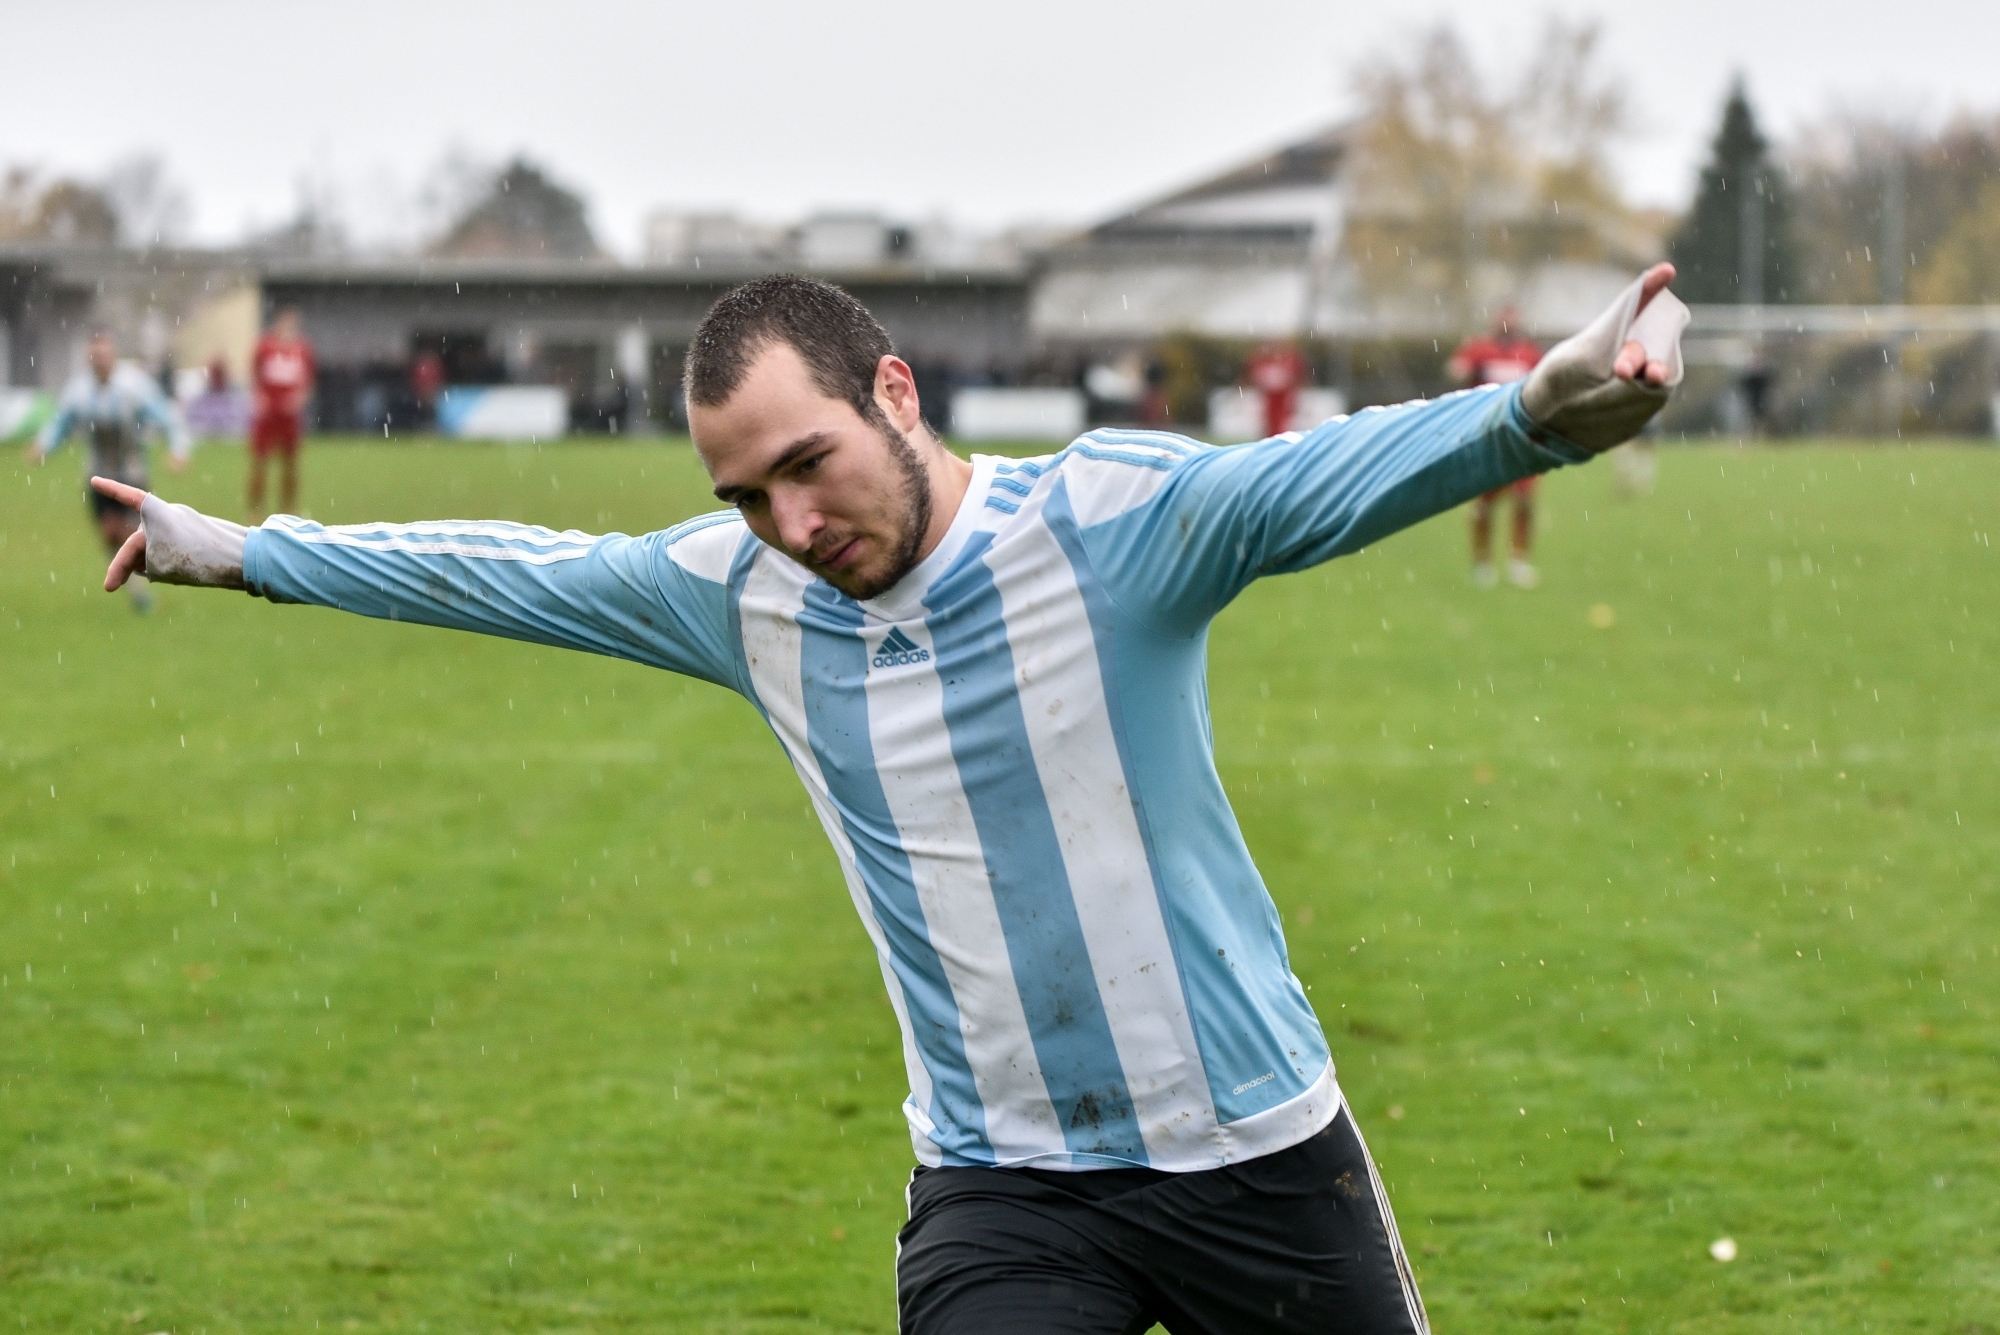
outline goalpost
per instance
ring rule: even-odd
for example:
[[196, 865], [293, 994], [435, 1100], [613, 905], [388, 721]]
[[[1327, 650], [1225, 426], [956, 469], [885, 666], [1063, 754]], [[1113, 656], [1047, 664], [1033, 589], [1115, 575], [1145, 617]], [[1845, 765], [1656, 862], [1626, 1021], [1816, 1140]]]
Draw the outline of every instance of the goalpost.
[[1886, 437], [1940, 434], [2000, 438], [2000, 306], [1840, 306], [1696, 305], [1683, 345], [1689, 375], [1661, 420], [1665, 432], [1791, 435], [1827, 434]]

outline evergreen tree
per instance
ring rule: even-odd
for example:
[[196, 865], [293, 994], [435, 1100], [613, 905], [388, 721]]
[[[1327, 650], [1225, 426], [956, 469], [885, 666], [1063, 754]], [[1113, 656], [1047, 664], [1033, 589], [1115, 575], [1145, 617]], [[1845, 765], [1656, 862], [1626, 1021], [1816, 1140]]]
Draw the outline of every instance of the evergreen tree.
[[1721, 126], [1712, 143], [1710, 161], [1702, 168], [1694, 202], [1670, 243], [1668, 253], [1680, 272], [1675, 288], [1687, 301], [1713, 303], [1776, 303], [1794, 300], [1790, 203], [1784, 179], [1771, 160], [1769, 144], [1759, 129], [1740, 76], [1725, 103]]

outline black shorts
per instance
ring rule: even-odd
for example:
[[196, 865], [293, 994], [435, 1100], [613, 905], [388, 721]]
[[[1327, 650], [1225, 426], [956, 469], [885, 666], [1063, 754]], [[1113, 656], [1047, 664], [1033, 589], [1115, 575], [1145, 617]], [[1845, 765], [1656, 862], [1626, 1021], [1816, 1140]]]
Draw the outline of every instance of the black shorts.
[[1355, 1335], [1428, 1335], [1427, 1322], [1382, 1183], [1345, 1107], [1327, 1129], [1296, 1147], [1225, 1168], [1178, 1174], [1140, 1168], [1075, 1172], [984, 1168], [918, 1168], [909, 1186], [910, 1220], [899, 1236], [897, 1276], [901, 1335], [1139, 1335], [1157, 1322], [1175, 1335], [1259, 1335], [1263, 1332], [1351, 1332]]
[[135, 526], [139, 521], [139, 511], [97, 491], [93, 488], [86, 487], [86, 494], [93, 517], [100, 521], [108, 515], [118, 515], [129, 518]]

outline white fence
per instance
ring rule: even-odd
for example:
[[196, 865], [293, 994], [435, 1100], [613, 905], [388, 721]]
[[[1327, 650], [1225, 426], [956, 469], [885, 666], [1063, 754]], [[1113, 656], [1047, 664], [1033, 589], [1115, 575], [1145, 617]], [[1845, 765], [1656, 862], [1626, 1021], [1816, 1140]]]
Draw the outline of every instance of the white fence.
[[461, 438], [508, 440], [541, 440], [561, 437], [567, 431], [569, 406], [566, 391], [554, 386], [509, 385], [447, 388], [439, 397], [435, 415], [440, 433]]
[[1080, 390], [1060, 388], [1014, 388], [978, 387], [957, 390], [951, 397], [951, 435], [966, 441], [1041, 441], [1066, 443], [1083, 432], [1086, 424], [1086, 398]]
[[[1259, 393], [1243, 387], [1228, 387], [1212, 391], [1209, 398], [1209, 415], [1206, 437], [1218, 443], [1241, 443], [1261, 439], [1267, 435], [1264, 401]], [[1284, 425], [1283, 430], [1306, 430], [1346, 411], [1346, 396], [1336, 388], [1306, 388], [1299, 393], [1290, 422]]]

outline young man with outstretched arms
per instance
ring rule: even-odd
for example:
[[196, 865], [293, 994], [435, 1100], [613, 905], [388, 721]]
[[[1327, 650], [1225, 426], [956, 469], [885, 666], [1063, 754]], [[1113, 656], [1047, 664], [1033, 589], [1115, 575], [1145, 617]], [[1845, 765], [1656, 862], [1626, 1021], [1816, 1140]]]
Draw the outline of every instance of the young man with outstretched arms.
[[1661, 265], [1521, 383], [1372, 411], [1229, 450], [1157, 432], [1096, 431], [1046, 459], [956, 458], [924, 426], [910, 371], [869, 313], [836, 288], [788, 276], [749, 283], [716, 303], [690, 350], [685, 377], [695, 444], [729, 510], [636, 538], [472, 521], [327, 527], [280, 515], [253, 532], [135, 492], [147, 524], [112, 564], [109, 587], [133, 573], [605, 653], [695, 676], [746, 695], [786, 749], [832, 841], [902, 1025], [916, 1168], [897, 1262], [901, 1329], [916, 1335], [964, 1332], [1319, 1331], [1423, 1332], [1426, 1322], [1381, 1184], [1339, 1091], [1325, 1037], [1287, 959], [1280, 923], [1228, 806], [1210, 751], [1204, 680], [1206, 626], [1253, 579], [1326, 561], [1514, 479], [1585, 459], [1637, 432], [1679, 377], [1677, 304]]

